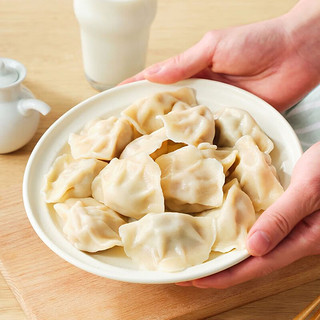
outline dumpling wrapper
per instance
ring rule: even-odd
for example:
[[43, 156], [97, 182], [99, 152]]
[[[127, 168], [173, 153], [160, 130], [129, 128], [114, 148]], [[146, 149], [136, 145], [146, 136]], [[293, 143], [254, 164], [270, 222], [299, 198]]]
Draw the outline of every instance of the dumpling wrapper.
[[221, 148], [217, 149], [217, 146], [207, 143], [202, 143], [198, 145], [198, 149], [201, 150], [202, 154], [205, 158], [213, 158], [218, 160], [223, 166], [223, 170], [225, 175], [227, 175], [229, 170], [235, 162], [237, 158], [238, 152], [238, 151], [232, 148]]
[[164, 199], [161, 187], [160, 180], [161, 172], [159, 166], [154, 162], [150, 156], [144, 153], [139, 153], [137, 155], [123, 159], [114, 158], [99, 174], [92, 183], [92, 195], [98, 201], [103, 203], [115, 211], [125, 216], [138, 219], [150, 212], [160, 213], [164, 211]]
[[233, 172], [230, 176], [230, 178], [237, 178], [240, 183], [241, 187], [249, 196], [254, 206], [256, 212], [260, 212], [261, 210], [265, 210], [281, 196], [284, 191], [278, 179], [275, 168], [271, 163], [271, 157], [267, 154], [261, 151], [260, 150], [251, 136], [246, 135], [242, 137], [236, 142], [235, 147], [238, 151], [239, 164], [238, 164]]
[[198, 146], [200, 143], [207, 142], [212, 143], [215, 133], [215, 128], [213, 115], [210, 109], [204, 106], [197, 106], [183, 110], [174, 110], [167, 114], [162, 116], [157, 117], [162, 120], [165, 128], [167, 137], [171, 140], [177, 143], [184, 143], [190, 145]]
[[94, 159], [73, 159], [71, 155], [67, 154], [63, 154], [57, 158], [54, 162], [45, 178], [44, 193], [46, 202], [49, 203], [62, 202], [69, 198], [75, 197], [80, 198], [91, 196], [91, 184], [93, 180], [103, 168], [107, 165], [105, 162]]
[[257, 123], [254, 119], [249, 113], [244, 110], [236, 108], [225, 108], [218, 112], [215, 116], [215, 123], [218, 134], [217, 135], [218, 140], [217, 143], [218, 147], [233, 147], [238, 139], [245, 135], [250, 135], [258, 146], [260, 150], [266, 153], [270, 153], [273, 149], [274, 145], [272, 141], [261, 129]]
[[156, 116], [166, 114], [175, 108], [180, 109], [184, 109], [197, 104], [194, 91], [190, 88], [182, 88], [174, 92], [162, 92], [154, 94], [146, 98], [140, 99], [122, 111], [121, 115], [128, 119], [136, 129], [136, 130], [142, 134], [149, 134], [163, 127], [163, 122]]
[[154, 159], [163, 154], [167, 152], [167, 141], [168, 139], [165, 132], [164, 127], [148, 135], [144, 135], [136, 139], [129, 143], [120, 155], [120, 159], [124, 159], [137, 154], [143, 152], [149, 155]]
[[63, 221], [63, 231], [69, 242], [79, 250], [90, 252], [95, 252], [105, 250], [117, 246], [123, 246], [118, 231], [120, 226], [126, 223], [117, 213], [92, 198], [71, 198], [62, 203], [55, 203], [54, 208]]
[[188, 267], [202, 263], [208, 259], [213, 244], [215, 239], [215, 232], [213, 220], [205, 217], [195, 217], [180, 213], [167, 212], [159, 214], [150, 213], [137, 221], [129, 223], [120, 227], [119, 231], [124, 247], [126, 253], [141, 269], [168, 272], [175, 272], [183, 270]]
[[112, 116], [107, 119], [90, 121], [79, 134], [71, 133], [68, 142], [70, 146], [72, 155], [75, 159], [84, 158], [94, 158], [102, 160], [110, 160], [115, 157], [119, 157], [120, 154], [126, 146], [133, 138], [133, 129], [130, 123], [125, 119]]
[[161, 170], [161, 185], [165, 199], [165, 204], [171, 211], [175, 211], [188, 213], [197, 212], [220, 206], [223, 200], [223, 192], [222, 188], [225, 181], [225, 176], [223, 172], [223, 166], [218, 160], [209, 158], [204, 158], [200, 150], [193, 146], [187, 146], [179, 149], [168, 154], [165, 154], [156, 159], [156, 162], [159, 166]]
[[255, 211], [252, 203], [248, 195], [241, 190], [238, 180], [234, 179], [224, 186], [224, 200], [221, 207], [209, 210], [199, 214], [199, 216], [210, 217], [214, 219], [216, 227], [216, 239], [211, 250], [225, 253], [235, 249], [241, 250], [246, 248], [246, 239], [249, 231], [256, 219]]

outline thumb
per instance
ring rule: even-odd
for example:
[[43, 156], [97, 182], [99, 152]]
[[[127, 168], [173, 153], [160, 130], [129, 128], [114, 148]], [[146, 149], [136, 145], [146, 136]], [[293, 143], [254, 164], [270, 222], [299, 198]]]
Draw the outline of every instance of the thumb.
[[318, 162], [320, 154], [320, 143], [317, 143], [304, 154], [297, 163], [294, 169], [290, 185], [283, 195], [262, 214], [251, 229], [248, 235], [247, 242], [247, 248], [250, 253], [255, 256], [261, 256], [272, 250], [283, 239], [289, 234], [296, 224], [304, 218], [320, 208], [320, 170]]
[[197, 44], [178, 55], [156, 64], [149, 67], [143, 71], [143, 76], [150, 81], [166, 84], [172, 83], [192, 77], [201, 71], [212, 65], [212, 61], [215, 45], [217, 41], [217, 37], [214, 36], [215, 32], [208, 32]]

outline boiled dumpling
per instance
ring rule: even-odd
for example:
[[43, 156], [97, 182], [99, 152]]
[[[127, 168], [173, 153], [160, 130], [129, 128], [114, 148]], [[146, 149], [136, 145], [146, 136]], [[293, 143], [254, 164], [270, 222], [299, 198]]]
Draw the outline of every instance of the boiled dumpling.
[[187, 105], [189, 106], [193, 106], [197, 104], [197, 102], [194, 89], [186, 87], [184, 87], [174, 91], [168, 93], [178, 100], [177, 103], [175, 103], [174, 108], [180, 105], [184, 105], [183, 104], [179, 104], [178, 102], [182, 102]]
[[157, 93], [146, 98], [140, 100], [134, 103], [125, 109], [122, 113], [123, 116], [126, 117], [141, 134], [149, 134], [163, 127], [163, 122], [155, 116], [167, 114], [176, 106], [177, 109], [183, 109], [196, 104], [195, 94], [193, 90], [189, 88], [183, 88], [173, 92], [163, 92]]
[[95, 199], [103, 203], [115, 211], [125, 216], [138, 219], [150, 212], [160, 213], [164, 211], [164, 200], [160, 182], [160, 176], [161, 174], [159, 166], [154, 162], [150, 156], [144, 153], [138, 153], [137, 155], [123, 159], [113, 159], [100, 173], [94, 180], [92, 184], [92, 194]]
[[69, 241], [79, 250], [90, 252], [95, 252], [108, 249], [117, 246], [123, 246], [118, 231], [120, 226], [126, 223], [117, 213], [92, 198], [71, 198], [62, 203], [58, 203], [54, 205], [54, 208], [63, 221], [63, 231]]
[[197, 106], [180, 111], [172, 111], [168, 114], [161, 116], [157, 117], [162, 120], [165, 128], [167, 137], [171, 140], [178, 143], [183, 143], [196, 146], [204, 142], [208, 142], [212, 144], [215, 133], [215, 127], [214, 122], [213, 115], [210, 109], [204, 106]]
[[125, 147], [133, 138], [133, 130], [130, 123], [125, 119], [112, 116], [107, 119], [90, 121], [79, 134], [70, 133], [69, 140], [69, 144], [71, 148], [71, 154], [75, 159], [82, 158], [94, 158], [104, 160], [110, 160], [115, 157], [118, 157]]
[[202, 154], [205, 158], [214, 158], [218, 160], [223, 166], [224, 174], [227, 175], [229, 170], [235, 162], [237, 157], [238, 151], [232, 148], [222, 148], [216, 149], [218, 148], [214, 145], [207, 143], [201, 143], [198, 147], [199, 150], [201, 150]]
[[148, 135], [144, 135], [136, 139], [127, 145], [121, 154], [120, 159], [124, 159], [128, 157], [136, 155], [138, 153], [143, 152], [148, 154], [154, 159], [167, 151], [167, 140], [168, 140], [164, 127]]
[[156, 159], [156, 162], [159, 166], [161, 170], [161, 184], [165, 199], [166, 206], [172, 211], [187, 212], [199, 212], [211, 208], [220, 206], [222, 204], [223, 196], [222, 188], [225, 181], [225, 176], [223, 172], [223, 166], [218, 160], [209, 158], [205, 159], [199, 149], [193, 146], [186, 146], [168, 154], [163, 155]]
[[242, 137], [236, 142], [235, 147], [239, 153], [239, 162], [231, 176], [231, 178], [237, 178], [239, 181], [242, 189], [248, 194], [252, 201], [256, 212], [266, 209], [281, 196], [284, 191], [277, 177], [275, 168], [271, 163], [271, 159], [269, 155], [259, 150], [259, 149], [252, 137], [247, 135]]
[[45, 199], [47, 203], [62, 202], [68, 198], [75, 197], [79, 198], [82, 197], [87, 197], [91, 196], [91, 184], [93, 180], [106, 165], [105, 162], [94, 159], [79, 159], [77, 160], [73, 159], [71, 155], [67, 154], [63, 154], [56, 159], [46, 176], [44, 189]]
[[258, 146], [261, 151], [268, 153], [272, 151], [274, 147], [273, 143], [268, 136], [264, 133], [250, 114], [244, 110], [236, 108], [225, 108], [216, 114], [215, 121], [216, 128], [218, 132], [218, 138], [217, 145], [220, 147], [233, 147], [239, 138], [245, 135], [250, 135]]
[[241, 190], [238, 180], [234, 179], [224, 186], [224, 200], [222, 206], [219, 208], [209, 210], [202, 213], [198, 216], [212, 217], [215, 221], [216, 225], [216, 239], [211, 250], [225, 253], [234, 249], [245, 249], [246, 245], [246, 240], [248, 232], [255, 221], [255, 211], [252, 202], [246, 193]]
[[172, 272], [180, 271], [186, 268], [203, 262], [208, 259], [211, 249], [215, 239], [215, 233], [213, 220], [205, 217], [194, 217], [190, 215], [179, 213], [166, 212], [161, 214], [150, 213], [137, 221], [129, 223], [120, 227], [119, 231], [124, 247], [125, 252], [142, 269]]

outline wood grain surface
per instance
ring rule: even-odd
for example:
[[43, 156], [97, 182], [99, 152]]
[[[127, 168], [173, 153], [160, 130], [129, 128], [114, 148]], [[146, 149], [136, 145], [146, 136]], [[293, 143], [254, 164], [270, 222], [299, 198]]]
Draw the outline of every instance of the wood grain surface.
[[[81, 101], [97, 93], [85, 80], [82, 67], [78, 26], [73, 14], [71, 0], [0, 0], [0, 56], [9, 57], [20, 61], [26, 66], [28, 73], [24, 83], [34, 94], [52, 107], [51, 113], [41, 119], [38, 131], [30, 143], [16, 152], [0, 156], [0, 269], [7, 284], [0, 277], [0, 320], [10, 320], [31, 319], [41, 320], [62, 319], [122, 319], [127, 320], [144, 319], [198, 319], [214, 316], [210, 319], [290, 319], [287, 315], [293, 312], [292, 305], [303, 308], [308, 301], [313, 299], [319, 287], [319, 257], [309, 257], [270, 275], [226, 290], [183, 288], [172, 285], [146, 285], [128, 284], [101, 278], [82, 271], [64, 261], [48, 249], [37, 236], [27, 220], [22, 201], [22, 184], [24, 169], [31, 151], [40, 137], [48, 127], [66, 111]], [[296, 0], [223, 0], [158, 0], [158, 12], [151, 31], [147, 65], [165, 59], [182, 51], [198, 41], [206, 31], [267, 19], [284, 13], [295, 4]], [[244, 306], [248, 303], [284, 291], [282, 294]], [[271, 313], [272, 307], [281, 309], [277, 318]], [[256, 316], [253, 310], [262, 312], [262, 317]], [[294, 287], [293, 291], [285, 291]], [[8, 290], [9, 285], [13, 294]], [[234, 308], [226, 313], [221, 313]]]

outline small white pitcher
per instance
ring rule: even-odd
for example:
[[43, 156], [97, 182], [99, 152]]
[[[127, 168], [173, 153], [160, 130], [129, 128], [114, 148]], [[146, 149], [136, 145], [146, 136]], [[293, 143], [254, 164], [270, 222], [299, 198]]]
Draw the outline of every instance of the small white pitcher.
[[12, 152], [20, 148], [29, 142], [34, 135], [37, 129], [39, 121], [40, 113], [44, 115], [48, 114], [51, 108], [45, 103], [39, 100], [35, 99], [31, 91], [22, 85], [22, 82], [26, 75], [26, 68], [19, 62], [15, 60], [7, 58], [0, 58], [0, 154]]

